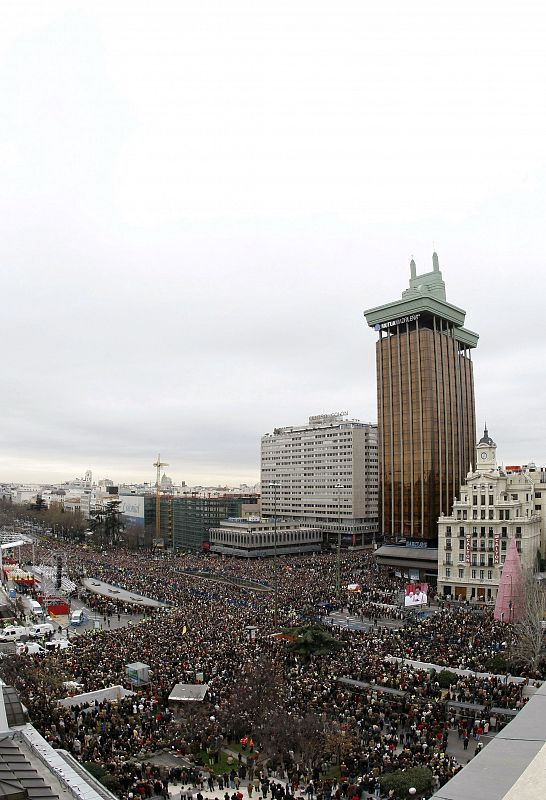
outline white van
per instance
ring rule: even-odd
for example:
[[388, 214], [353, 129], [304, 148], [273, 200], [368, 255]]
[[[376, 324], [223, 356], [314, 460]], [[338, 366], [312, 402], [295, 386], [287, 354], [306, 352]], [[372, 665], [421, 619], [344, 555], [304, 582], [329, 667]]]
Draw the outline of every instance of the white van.
[[26, 627], [20, 626], [16, 626], [12, 625], [4, 628], [0, 630], [0, 641], [4, 642], [19, 641], [21, 638], [29, 636], [29, 631]]
[[70, 624], [74, 626], [78, 626], [82, 624], [86, 621], [86, 617], [82, 608], [77, 610], [73, 611], [70, 617]]
[[45, 613], [41, 605], [35, 600], [30, 599], [29, 603], [30, 607], [30, 612], [33, 617], [39, 620], [45, 619]]
[[48, 623], [43, 623], [31, 626], [29, 633], [30, 637], [35, 638], [42, 638], [54, 633], [54, 628], [52, 624]]

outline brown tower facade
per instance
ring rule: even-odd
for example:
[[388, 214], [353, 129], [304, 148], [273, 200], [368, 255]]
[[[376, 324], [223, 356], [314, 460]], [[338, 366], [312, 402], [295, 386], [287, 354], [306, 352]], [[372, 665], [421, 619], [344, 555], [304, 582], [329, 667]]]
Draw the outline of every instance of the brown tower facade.
[[437, 538], [437, 521], [441, 514], [450, 514], [453, 502], [469, 469], [475, 465], [475, 408], [471, 350], [477, 345], [478, 335], [463, 328], [465, 312], [445, 300], [445, 288], [439, 268], [438, 257], [434, 254], [432, 272], [417, 276], [415, 264], [411, 262], [410, 288], [403, 293], [402, 300], [364, 312], [367, 322], [379, 333], [376, 347], [377, 365], [379, 456], [380, 467], [381, 527], [386, 538], [402, 537], [432, 541]]

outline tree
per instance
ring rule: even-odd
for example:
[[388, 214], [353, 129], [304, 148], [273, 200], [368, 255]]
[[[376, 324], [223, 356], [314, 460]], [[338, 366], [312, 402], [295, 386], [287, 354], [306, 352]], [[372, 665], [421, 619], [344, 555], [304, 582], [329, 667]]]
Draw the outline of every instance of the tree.
[[417, 795], [430, 791], [432, 783], [432, 771], [425, 767], [414, 767], [406, 770], [399, 770], [384, 774], [380, 780], [382, 794], [387, 795], [390, 789], [394, 789], [395, 797], [400, 798], [407, 798], [409, 795], [409, 789], [414, 787]]
[[543, 632], [542, 624], [545, 607], [544, 591], [531, 570], [523, 575], [523, 584], [524, 592], [522, 617], [514, 623], [513, 634], [513, 644], [511, 650], [511, 661], [516, 664], [531, 672], [535, 672], [538, 668], [542, 658]]
[[310, 661], [317, 656], [322, 656], [342, 648], [343, 644], [330, 634], [328, 630], [323, 626], [316, 624], [308, 625], [284, 629], [284, 633], [295, 638], [288, 646], [289, 650], [299, 655], [303, 656], [304, 660]]
[[34, 508], [37, 512], [41, 512], [47, 509], [47, 505], [45, 501], [40, 494], [38, 494], [35, 501]]
[[119, 544], [124, 527], [123, 516], [119, 509], [121, 501], [111, 501], [107, 503], [106, 508], [96, 510], [92, 512], [92, 520], [90, 524], [90, 529], [98, 534], [99, 544], [103, 546], [107, 545], [113, 547]]

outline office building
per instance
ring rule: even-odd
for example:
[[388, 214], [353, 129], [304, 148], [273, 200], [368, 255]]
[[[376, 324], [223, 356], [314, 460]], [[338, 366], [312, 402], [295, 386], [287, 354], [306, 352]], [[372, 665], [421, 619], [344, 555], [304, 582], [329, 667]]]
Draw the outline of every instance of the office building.
[[326, 538], [336, 538], [341, 533], [343, 545], [359, 546], [372, 540], [378, 529], [378, 477], [377, 426], [345, 418], [348, 414], [344, 413], [311, 416], [307, 424], [273, 429], [273, 433], [261, 437], [261, 452], [262, 514], [286, 518], [308, 526], [320, 527]]
[[381, 508], [380, 528], [383, 534], [392, 540], [403, 538], [434, 543], [437, 538], [437, 521], [440, 515], [450, 513], [453, 501], [470, 466], [474, 467], [475, 421], [473, 375], [471, 352], [477, 345], [478, 335], [464, 328], [465, 311], [447, 302], [445, 288], [436, 253], [433, 254], [433, 271], [417, 275], [415, 262], [411, 260], [409, 288], [403, 292], [401, 299], [364, 312], [367, 322], [379, 334], [376, 347]]
[[542, 492], [546, 487], [540, 482], [541, 474], [536, 468], [533, 472], [518, 468], [510, 473], [496, 465], [496, 445], [486, 429], [476, 448], [476, 468], [469, 472], [449, 515], [441, 516], [438, 523], [438, 594], [460, 600], [492, 604], [496, 598], [503, 566], [511, 541], [515, 540], [523, 570], [539, 570], [542, 527]]
[[[241, 518], [259, 512], [259, 495], [254, 493], [242, 494], [230, 493], [214, 496], [207, 494], [194, 493], [183, 496], [160, 495], [161, 519], [161, 537], [160, 546], [177, 550], [202, 550], [209, 540], [209, 529], [219, 526], [220, 522], [229, 517]], [[155, 538], [156, 510], [156, 494], [138, 495], [120, 495], [121, 504], [120, 509], [129, 525], [142, 527], [142, 542]], [[145, 531], [149, 531], [149, 537], [145, 536]]]
[[277, 520], [277, 524], [269, 518], [250, 517], [248, 518], [232, 518], [221, 522], [219, 527], [210, 529], [209, 539], [211, 552], [248, 558], [271, 557], [277, 555], [297, 555], [302, 553], [319, 552], [322, 546], [322, 531], [318, 528], [309, 527], [287, 520]]

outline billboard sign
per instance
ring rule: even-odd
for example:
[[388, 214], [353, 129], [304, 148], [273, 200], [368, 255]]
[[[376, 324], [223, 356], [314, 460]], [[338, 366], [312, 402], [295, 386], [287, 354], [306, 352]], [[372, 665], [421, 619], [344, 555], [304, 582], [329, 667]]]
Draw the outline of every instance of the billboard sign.
[[144, 525], [144, 497], [142, 496], [127, 495], [125, 496], [121, 495], [119, 498], [121, 503], [120, 510], [129, 524]]
[[404, 607], [408, 608], [409, 607], [420, 606], [428, 603], [428, 583], [410, 583], [405, 586]]

